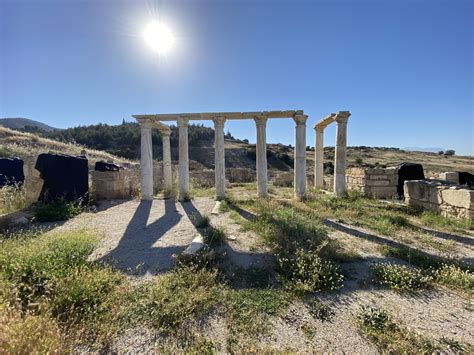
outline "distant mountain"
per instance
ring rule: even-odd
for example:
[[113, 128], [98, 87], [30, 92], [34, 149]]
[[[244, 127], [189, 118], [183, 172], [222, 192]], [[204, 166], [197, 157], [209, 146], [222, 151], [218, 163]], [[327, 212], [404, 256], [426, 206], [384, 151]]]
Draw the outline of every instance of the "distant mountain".
[[0, 125], [11, 129], [22, 130], [30, 132], [36, 132], [40, 131], [47, 132], [51, 132], [57, 130], [56, 128], [52, 127], [41, 122], [25, 118], [0, 118]]
[[410, 151], [428, 152], [437, 153], [440, 151], [444, 151], [445, 150], [444, 148], [436, 147], [405, 147], [407, 148], [402, 148], [403, 150]]

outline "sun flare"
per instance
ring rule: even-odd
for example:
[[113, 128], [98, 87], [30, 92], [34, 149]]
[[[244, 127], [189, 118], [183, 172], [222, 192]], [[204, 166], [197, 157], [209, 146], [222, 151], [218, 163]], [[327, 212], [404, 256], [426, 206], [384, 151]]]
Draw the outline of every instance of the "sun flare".
[[164, 54], [170, 51], [173, 46], [175, 39], [170, 29], [166, 25], [153, 21], [147, 25], [144, 34], [145, 39], [148, 44], [152, 49], [160, 54]]

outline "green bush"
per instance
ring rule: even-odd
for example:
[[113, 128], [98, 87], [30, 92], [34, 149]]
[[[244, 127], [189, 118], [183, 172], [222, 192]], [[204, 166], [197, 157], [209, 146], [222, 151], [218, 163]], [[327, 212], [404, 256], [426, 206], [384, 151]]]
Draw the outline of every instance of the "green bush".
[[468, 270], [462, 270], [459, 266], [453, 265], [449, 265], [445, 264], [438, 269], [434, 270], [433, 275], [435, 281], [448, 286], [452, 286], [456, 288], [467, 290], [472, 290], [474, 287], [474, 274]]
[[360, 325], [367, 329], [379, 331], [383, 331], [388, 325], [391, 321], [391, 318], [387, 311], [383, 309], [367, 306], [362, 306], [360, 312], [357, 316], [357, 321], [358, 319]]
[[80, 203], [72, 202], [68, 202], [61, 200], [56, 201], [48, 203], [38, 202], [34, 207], [34, 212], [35, 218], [39, 221], [44, 222], [57, 221], [61, 221], [70, 219], [78, 215], [82, 212], [82, 208]]
[[324, 259], [318, 255], [316, 251], [307, 251], [300, 249], [293, 255], [277, 255], [277, 261], [278, 271], [284, 278], [285, 282], [289, 288], [296, 291], [311, 292], [325, 290], [334, 290], [342, 287], [343, 276], [340, 267], [332, 261]]
[[387, 263], [379, 263], [371, 266], [375, 276], [379, 283], [393, 289], [401, 291], [408, 291], [423, 288], [427, 286], [430, 278], [422, 274], [419, 270], [402, 265]]

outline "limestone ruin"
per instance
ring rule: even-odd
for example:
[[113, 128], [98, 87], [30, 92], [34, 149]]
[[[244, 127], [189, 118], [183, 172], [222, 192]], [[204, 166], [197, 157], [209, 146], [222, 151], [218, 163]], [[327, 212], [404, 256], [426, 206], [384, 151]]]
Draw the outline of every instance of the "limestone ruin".
[[347, 134], [347, 125], [350, 115], [350, 111], [340, 111], [336, 113], [332, 113], [315, 124], [314, 128], [316, 136], [315, 155], [315, 160], [314, 187], [322, 189], [324, 186], [324, 145], [323, 141], [324, 137], [324, 129], [331, 123], [336, 122], [336, 138], [334, 170], [334, 193], [338, 196], [343, 195], [346, 191], [346, 156]]
[[[295, 131], [294, 172], [294, 192], [295, 198], [300, 199], [304, 197], [307, 188], [306, 179], [306, 123], [308, 116], [301, 110], [291, 110], [287, 111], [235, 112], [201, 113], [155, 114], [133, 115], [141, 125], [141, 200], [153, 200], [153, 164], [151, 132], [152, 128], [158, 128], [163, 139], [163, 160], [164, 182], [165, 188], [172, 188], [172, 178], [169, 135], [171, 130], [161, 121], [177, 121], [179, 133], [179, 157], [178, 170], [179, 190], [178, 199], [183, 200], [188, 198], [189, 190], [188, 124], [190, 120], [210, 120], [214, 121], [215, 137], [215, 175], [216, 201], [225, 198], [225, 171], [224, 126], [226, 120], [234, 120], [253, 119], [256, 125], [257, 135], [256, 144], [257, 196], [262, 197], [268, 196], [268, 185], [266, 139], [266, 123], [269, 118], [292, 118], [296, 125]], [[343, 154], [340, 150], [340, 156], [344, 155], [344, 165], [345, 163], [345, 139], [339, 143], [344, 143]]]

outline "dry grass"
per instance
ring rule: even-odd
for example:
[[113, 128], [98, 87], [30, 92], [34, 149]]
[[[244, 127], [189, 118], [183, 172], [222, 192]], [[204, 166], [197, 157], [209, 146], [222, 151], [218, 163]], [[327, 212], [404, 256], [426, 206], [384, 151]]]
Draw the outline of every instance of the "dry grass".
[[85, 149], [88, 158], [93, 161], [102, 160], [111, 160], [121, 164], [126, 163], [130, 163], [131, 161], [127, 159], [118, 157], [102, 151], [86, 148], [83, 146], [76, 144], [63, 143], [58, 141], [40, 137], [34, 134], [13, 130], [0, 126], [0, 154], [9, 156], [12, 155], [25, 156], [36, 155], [42, 153], [55, 153], [73, 155], [81, 155]]

